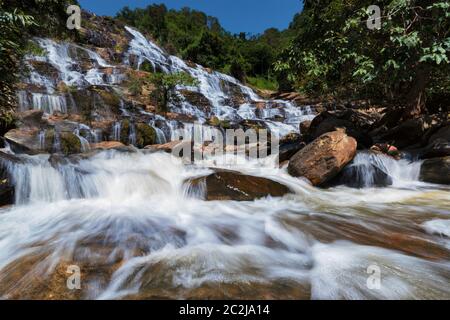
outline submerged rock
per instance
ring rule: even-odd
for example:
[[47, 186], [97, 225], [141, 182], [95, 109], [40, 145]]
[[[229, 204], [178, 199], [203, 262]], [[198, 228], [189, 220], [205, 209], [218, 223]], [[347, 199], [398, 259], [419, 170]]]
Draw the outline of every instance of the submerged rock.
[[342, 185], [353, 188], [363, 188], [386, 187], [392, 185], [393, 181], [391, 177], [385, 172], [374, 165], [369, 163], [365, 165], [361, 164], [350, 164], [343, 169], [339, 174], [326, 185], [330, 187]]
[[253, 201], [256, 199], [264, 198], [269, 196], [274, 197], [281, 197], [291, 192], [289, 188], [277, 182], [264, 178], [245, 175], [238, 172], [228, 171], [218, 171], [208, 176], [195, 179], [189, 181], [189, 193], [202, 197], [208, 201], [222, 200], [245, 201]]
[[425, 160], [421, 168], [420, 176], [420, 180], [426, 182], [440, 184], [450, 184], [450, 157], [444, 157], [440, 158], [437, 158]]
[[313, 142], [305, 147], [291, 158], [288, 168], [289, 173], [295, 177], [304, 177], [311, 181], [312, 185], [319, 186], [329, 181], [333, 178], [355, 157], [357, 149], [357, 144], [356, 140], [340, 130], [338, 131], [327, 133], [321, 136]]

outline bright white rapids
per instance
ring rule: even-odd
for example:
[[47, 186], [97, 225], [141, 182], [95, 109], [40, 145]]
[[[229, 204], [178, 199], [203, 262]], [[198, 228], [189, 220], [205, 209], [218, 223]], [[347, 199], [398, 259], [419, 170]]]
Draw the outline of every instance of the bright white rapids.
[[[47, 156], [29, 157], [28, 164], [10, 166], [10, 170], [17, 185], [16, 200], [18, 205], [0, 210], [0, 273], [1, 295], [6, 298], [14, 297], [18, 290], [26, 290], [32, 278], [49, 276], [64, 261], [98, 270], [109, 264], [115, 266], [106, 280], [93, 277], [82, 278], [82, 298], [108, 299], [161, 297], [180, 298], [230, 297], [340, 299], [361, 299], [450, 298], [450, 268], [448, 243], [450, 206], [449, 189], [420, 183], [405, 175], [402, 183], [386, 188], [353, 189], [342, 187], [325, 190], [318, 189], [301, 180], [290, 177], [285, 169], [278, 169], [272, 157], [262, 161], [243, 161], [230, 169], [275, 180], [289, 186], [294, 193], [281, 198], [268, 198], [250, 202], [219, 201], [207, 202], [188, 195], [185, 180], [206, 175], [212, 170], [204, 166], [184, 166], [180, 160], [163, 153], [154, 154], [105, 152], [75, 164], [68, 164], [52, 167]], [[23, 274], [17, 279], [9, 267], [28, 257], [41, 257], [36, 264], [15, 271]], [[367, 283], [370, 276], [367, 271], [372, 265], [380, 270], [381, 280], [379, 289], [369, 289]], [[403, 163], [405, 171], [409, 164]]]

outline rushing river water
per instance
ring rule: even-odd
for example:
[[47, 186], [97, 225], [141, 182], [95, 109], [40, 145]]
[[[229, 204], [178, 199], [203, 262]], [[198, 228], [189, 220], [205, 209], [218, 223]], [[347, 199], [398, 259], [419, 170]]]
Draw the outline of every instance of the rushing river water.
[[[449, 188], [417, 182], [418, 164], [396, 163], [404, 169], [398, 174], [393, 161], [382, 160], [386, 170], [395, 177], [393, 187], [354, 189], [345, 187], [318, 189], [278, 168], [273, 158], [241, 162], [231, 168], [247, 174], [269, 178], [287, 185], [294, 192], [282, 198], [268, 198], [250, 202], [219, 201], [207, 202], [188, 193], [185, 180], [209, 174], [213, 161], [196, 166], [186, 166], [168, 154], [104, 152], [88, 159], [52, 167], [45, 156], [27, 157], [27, 163], [9, 167], [16, 184], [16, 206], [0, 209], [0, 295], [4, 298], [68, 298], [72, 299], [169, 298], [369, 299], [375, 298], [392, 299], [450, 299], [450, 205]], [[81, 273], [81, 290], [70, 291], [66, 288], [67, 268], [73, 265], [79, 266]], [[372, 268], [380, 271], [380, 286], [374, 289], [367, 285]], [[361, 155], [357, 163], [368, 158]]]
[[[450, 299], [450, 187], [419, 183], [420, 164], [360, 153], [350, 167], [363, 189], [354, 189], [342, 186], [329, 189], [314, 188], [304, 181], [288, 176], [286, 168], [280, 169], [273, 156], [259, 161], [242, 159], [238, 164], [221, 166], [250, 175], [272, 179], [289, 187], [293, 192], [281, 198], [267, 198], [249, 202], [221, 201], [204, 202], [201, 192], [191, 193], [186, 180], [207, 175], [220, 159], [209, 159], [195, 165], [187, 165], [165, 153], [123, 153], [111, 151], [73, 161], [49, 161], [49, 155], [23, 156], [23, 164], [10, 164], [8, 169], [15, 185], [16, 205], [0, 209], [0, 297], [10, 299], [147, 299], [151, 298], [336, 299]], [[18, 92], [19, 110], [40, 109], [49, 117], [55, 112], [77, 112], [81, 109], [70, 94], [57, 93], [60, 81], [73, 88], [83, 90], [93, 85], [118, 90], [126, 75], [119, 70], [131, 67], [133, 58], [137, 56], [137, 68], [147, 61], [157, 70], [169, 73], [185, 71], [200, 81], [198, 87], [179, 88], [201, 94], [209, 102], [210, 108], [200, 108], [183, 99], [180, 104], [171, 106], [171, 111], [195, 117], [202, 123], [214, 116], [222, 120], [240, 121], [246, 119], [263, 123], [273, 133], [282, 136], [299, 131], [299, 122], [313, 119], [316, 113], [307, 106], [299, 107], [288, 101], [266, 101], [232, 77], [191, 64], [169, 55], [134, 29], [126, 28], [130, 41], [122, 66], [111, 65], [92, 50], [74, 44], [44, 39], [35, 40], [46, 52], [45, 57], [27, 56], [26, 61], [31, 73], [24, 81], [29, 88]], [[151, 115], [150, 125], [154, 126], [160, 143], [176, 139], [175, 133], [181, 124], [158, 115]], [[112, 120], [111, 138], [121, 141], [122, 119], [138, 119], [147, 112], [129, 111], [121, 96], [119, 115]], [[86, 153], [90, 142], [100, 142], [104, 135], [82, 123], [71, 123]], [[374, 166], [392, 177], [392, 187], [374, 188], [375, 175]], [[69, 290], [67, 279], [77, 267], [81, 272], [81, 290]], [[30, 62], [43, 63], [55, 71], [45, 75]], [[203, 126], [200, 137], [210, 141], [212, 127]], [[137, 140], [132, 122], [128, 139], [131, 144]], [[183, 123], [181, 127], [191, 135], [194, 127], [191, 123]], [[45, 130], [38, 137], [39, 144], [45, 146]], [[231, 100], [240, 95], [239, 105]]]

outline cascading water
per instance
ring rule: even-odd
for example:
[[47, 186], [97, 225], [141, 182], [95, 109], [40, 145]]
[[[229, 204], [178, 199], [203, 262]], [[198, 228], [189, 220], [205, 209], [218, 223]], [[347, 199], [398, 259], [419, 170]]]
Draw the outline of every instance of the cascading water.
[[52, 114], [55, 112], [67, 113], [67, 105], [66, 100], [64, 96], [54, 95], [50, 95], [38, 93], [32, 93], [32, 99], [33, 109], [41, 110], [48, 114]]
[[116, 141], [121, 141], [121, 122], [119, 121], [115, 123], [113, 127], [113, 140]]
[[[271, 109], [270, 105], [275, 104], [283, 106], [284, 122], [279, 122], [272, 121], [268, 123], [268, 126], [275, 135], [283, 136], [293, 132], [298, 132], [300, 122], [312, 119], [313, 115], [311, 109], [300, 109], [290, 102], [277, 100], [273, 101], [265, 101], [258, 96], [252, 89], [243, 85], [234, 78], [218, 72], [207, 70], [201, 66], [197, 65], [194, 67], [188, 66], [184, 61], [177, 57], [168, 55], [153, 43], [145, 38], [141, 33], [127, 26], [126, 29], [133, 37], [125, 62], [131, 64], [129, 57], [132, 55], [138, 57], [138, 67], [145, 61], [150, 62], [154, 68], [167, 73], [180, 72], [186, 72], [199, 81], [198, 87], [182, 87], [178, 88], [200, 93], [210, 101], [212, 114], [220, 119], [269, 119], [280, 112], [279, 108]], [[182, 98], [181, 103], [172, 106], [172, 110], [180, 113], [195, 116], [200, 119], [204, 119], [211, 116]], [[230, 86], [235, 86], [246, 101], [237, 108], [229, 105], [229, 100], [234, 93]], [[266, 103], [270, 106], [257, 116], [257, 110], [251, 103]]]
[[342, 173], [343, 178], [345, 182], [349, 182], [355, 185], [366, 188], [376, 186], [378, 185], [391, 184], [398, 187], [407, 186], [411, 187], [415, 185], [420, 185], [419, 178], [421, 165], [421, 161], [411, 162], [404, 159], [400, 160], [396, 160], [388, 156], [380, 154], [376, 154], [368, 152], [359, 152], [354, 159], [351, 164], [346, 167]]
[[[81, 298], [188, 298], [253, 297], [333, 299], [339, 298], [360, 299], [450, 298], [450, 290], [446, 283], [450, 273], [449, 252], [436, 233], [445, 234], [445, 224], [430, 221], [444, 220], [448, 201], [448, 190], [434, 190], [431, 195], [427, 189], [385, 188], [375, 193], [370, 189], [350, 189], [320, 190], [290, 176], [269, 157], [265, 163], [248, 161], [232, 168], [243, 173], [273, 179], [288, 186], [294, 193], [278, 199], [268, 198], [250, 202], [219, 201], [207, 202], [188, 195], [185, 180], [212, 173], [213, 161], [201, 166], [184, 166], [180, 160], [164, 153], [124, 153], [109, 151], [87, 158], [74, 159], [69, 162], [48, 162], [48, 156], [27, 157], [24, 163], [10, 164], [8, 169], [16, 187], [16, 206], [0, 210], [0, 268], [3, 274], [0, 278], [0, 294], [4, 297], [28, 297], [24, 288], [36, 285], [32, 277], [54, 275], [67, 264], [80, 266], [84, 273]], [[381, 268], [383, 276], [382, 289], [373, 291], [366, 286], [368, 267], [375, 264]], [[393, 241], [401, 231], [402, 239], [414, 238], [414, 243], [405, 247], [402, 241]], [[37, 263], [23, 264], [27, 258], [43, 256]], [[425, 216], [421, 206], [411, 206], [418, 201], [427, 207]], [[20, 279], [16, 277], [26, 265], [26, 271]]]
[[[48, 294], [66, 293], [66, 270], [69, 265], [79, 266], [83, 274], [82, 290], [63, 297], [93, 299], [122, 298], [139, 299], [164, 298], [219, 299], [228, 298], [281, 299], [405, 299], [409, 298], [450, 299], [450, 295], [449, 188], [417, 182], [420, 163], [394, 160], [385, 156], [360, 152], [348, 168], [360, 183], [360, 189], [345, 187], [318, 189], [290, 175], [276, 163], [276, 154], [263, 159], [222, 160], [214, 156], [188, 166], [168, 154], [145, 150], [126, 153], [122, 151], [95, 152], [63, 158], [59, 155], [18, 156], [18, 161], [1, 160], [15, 186], [15, 206], [0, 208], [0, 298], [49, 298]], [[313, 112], [307, 107], [299, 108], [287, 101], [266, 101], [231, 77], [196, 66], [189, 66], [177, 57], [169, 56], [135, 30], [126, 28], [133, 36], [125, 62], [132, 64], [131, 54], [136, 56], [138, 66], [148, 60], [156, 70], [167, 72], [186, 71], [200, 81], [199, 88], [180, 88], [202, 93], [210, 102], [211, 114], [223, 119], [244, 119], [259, 120], [280, 136], [299, 131], [300, 122], [313, 118]], [[39, 39], [38, 43], [48, 52], [46, 57], [32, 57], [57, 69], [58, 79], [43, 77], [33, 67], [27, 81], [40, 87], [38, 95], [27, 92], [18, 92], [21, 109], [39, 108], [50, 114], [78, 108], [69, 94], [61, 96], [56, 93], [58, 81], [79, 88], [94, 84], [112, 85], [124, 77], [94, 52], [65, 43]], [[209, 175], [219, 169], [274, 180], [288, 187], [292, 193], [280, 198], [269, 197], [247, 202], [225, 201], [204, 201], [207, 184], [203, 181], [192, 192], [188, 181]], [[155, 128], [159, 144], [187, 135], [207, 142], [213, 140], [216, 128], [205, 126], [200, 129], [191, 123], [172, 120], [141, 110], [141, 116]], [[107, 135], [121, 141], [121, 119], [116, 114], [106, 131], [71, 122], [70, 127], [87, 151], [89, 143], [99, 142]], [[381, 290], [372, 290], [367, 287], [367, 267], [377, 265], [383, 274]], [[177, 109], [203, 120], [211, 115], [185, 100]], [[121, 116], [135, 120], [137, 106], [127, 111], [125, 101], [120, 100]], [[76, 52], [88, 54], [92, 66], [82, 72]], [[373, 190], [379, 172], [390, 177], [390, 183]], [[229, 100], [236, 88], [243, 96], [240, 106], [232, 105]], [[61, 152], [59, 131], [56, 127], [53, 150]], [[132, 144], [136, 143], [135, 125], [131, 124], [128, 138]], [[43, 129], [39, 136], [41, 150], [46, 144]], [[113, 76], [103, 73], [103, 68], [113, 68]], [[13, 154], [7, 147], [4, 153]]]
[[74, 134], [78, 137], [80, 141], [81, 147], [82, 152], [86, 152], [90, 150], [90, 144], [88, 140], [84, 137], [82, 136], [80, 132], [80, 128], [76, 128], [78, 129], [75, 129]]
[[136, 133], [136, 127], [134, 123], [131, 123], [130, 126], [130, 130], [128, 139], [130, 144], [132, 145], [136, 145], [137, 138]]

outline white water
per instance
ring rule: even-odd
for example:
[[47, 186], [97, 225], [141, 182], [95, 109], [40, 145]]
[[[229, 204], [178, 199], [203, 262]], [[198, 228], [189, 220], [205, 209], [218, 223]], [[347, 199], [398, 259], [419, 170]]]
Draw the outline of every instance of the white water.
[[32, 93], [32, 103], [33, 109], [41, 110], [48, 114], [53, 114], [54, 112], [67, 113], [67, 104], [66, 100], [64, 96], [56, 95], [50, 95], [38, 93]]
[[[325, 190], [314, 188], [302, 180], [290, 177], [284, 168], [280, 169], [275, 161], [276, 155], [261, 159], [209, 157], [193, 166], [184, 166], [181, 161], [166, 154], [124, 153], [109, 151], [87, 158], [72, 158], [50, 163], [47, 155], [22, 157], [25, 163], [7, 165], [16, 188], [16, 206], [0, 209], [0, 298], [36, 298], [33, 294], [54, 291], [48, 287], [34, 287], [36, 279], [54, 280], [60, 266], [79, 265], [83, 273], [81, 298], [206, 298], [405, 299], [450, 299], [449, 189], [418, 182], [420, 163], [359, 153], [353, 163], [365, 188], [353, 189], [342, 186]], [[198, 88], [179, 88], [200, 92], [210, 101], [213, 114], [222, 119], [264, 120], [271, 132], [282, 136], [298, 131], [300, 122], [312, 119], [314, 113], [307, 107], [299, 108], [286, 101], [264, 101], [251, 90], [230, 77], [198, 66], [190, 67], [177, 57], [169, 56], [135, 30], [126, 28], [133, 36], [127, 58], [137, 54], [139, 66], [146, 60], [156, 68], [167, 72], [187, 71], [201, 82]], [[79, 62], [69, 54], [70, 44], [38, 40], [48, 53], [46, 57], [32, 57], [50, 63], [58, 72], [60, 79], [49, 79], [32, 70], [29, 81], [46, 89], [46, 94], [18, 92], [21, 109], [38, 108], [49, 114], [68, 111], [65, 98], [54, 93], [58, 80], [80, 88], [92, 84], [117, 84], [125, 76], [115, 71], [109, 78], [101, 70], [110, 66], [94, 52], [85, 50], [94, 66], [85, 72], [79, 72]], [[202, 200], [206, 185], [201, 185], [191, 193], [185, 180], [211, 174], [212, 168], [221, 168], [270, 179], [288, 186], [294, 192], [282, 198], [268, 198], [247, 202], [221, 201], [207, 202]], [[150, 122], [157, 131], [159, 143], [184, 135], [207, 141], [213, 140], [216, 128], [205, 126], [198, 130], [193, 124], [166, 120], [167, 134]], [[80, 123], [75, 132], [87, 152], [90, 142], [100, 142], [103, 133]], [[367, 288], [367, 268], [375, 265], [380, 268], [382, 279], [379, 291]], [[374, 166], [392, 178], [392, 186], [373, 189]], [[173, 109], [205, 119], [208, 114], [185, 101]], [[245, 102], [239, 106], [228, 105], [233, 84], [241, 91]], [[114, 124], [112, 135], [115, 140], [121, 140], [119, 121]], [[123, 116], [132, 117], [122, 100], [120, 109]], [[132, 125], [128, 139], [133, 143], [136, 138]], [[56, 134], [54, 150], [60, 150], [59, 135]], [[45, 134], [40, 133], [40, 144], [45, 146]], [[65, 292], [65, 277], [60, 284]], [[78, 107], [68, 100], [72, 110]], [[255, 103], [263, 101], [263, 108]]]
[[[294, 193], [278, 199], [267, 198], [251, 202], [216, 201], [206, 202], [186, 194], [186, 179], [208, 174], [211, 170], [206, 167], [183, 166], [180, 160], [163, 153], [155, 154], [104, 152], [77, 164], [68, 164], [52, 167], [45, 156], [29, 157], [27, 165], [11, 165], [10, 170], [17, 186], [17, 206], [0, 210], [0, 269], [27, 256], [42, 253], [47, 257], [33, 267], [33, 272], [49, 274], [62, 262], [110, 265], [114, 271], [103, 284], [90, 277], [83, 282], [83, 298], [111, 298], [164, 296], [181, 298], [196, 297], [196, 289], [203, 288], [213, 296], [222, 297], [227, 293], [226, 287], [240, 286], [245, 295], [323, 299], [361, 299], [450, 298], [448, 283], [450, 264], [446, 259], [425, 259], [432, 244], [437, 251], [448, 252], [439, 242], [442, 232], [435, 236], [417, 231], [416, 222], [424, 224], [428, 230], [445, 230], [431, 222], [448, 216], [448, 190], [388, 187], [378, 190], [341, 188], [330, 190], [320, 190], [288, 175], [285, 169], [279, 169], [270, 157], [264, 162], [253, 160], [232, 166], [234, 170], [279, 181], [290, 187]], [[367, 267], [376, 265], [382, 270], [382, 286], [380, 290], [367, 289]], [[415, 239], [417, 246], [414, 254], [391, 242], [398, 232]], [[29, 272], [13, 284], [3, 283], [2, 295], [6, 297], [29, 283]], [[122, 261], [116, 269], [114, 261]], [[214, 165], [212, 160], [204, 165]], [[426, 206], [427, 216], [422, 214]]]
[[[126, 26], [126, 30], [134, 37], [130, 43], [130, 47], [125, 62], [130, 64], [130, 55], [138, 56], [138, 67], [145, 61], [151, 62], [153, 67], [167, 73], [182, 72], [186, 72], [199, 81], [198, 87], [181, 87], [178, 89], [185, 89], [191, 91], [199, 92], [209, 100], [211, 107], [211, 114], [207, 114], [197, 107], [192, 105], [184, 99], [180, 104], [172, 106], [172, 110], [179, 113], [195, 116], [201, 120], [211, 117], [213, 115], [222, 120], [227, 119], [235, 120], [238, 119], [270, 119], [279, 114], [284, 117], [283, 122], [268, 122], [268, 126], [276, 136], [284, 136], [290, 133], [299, 131], [299, 123], [306, 120], [311, 120], [314, 116], [310, 108], [301, 109], [290, 102], [277, 100], [273, 101], [265, 101], [258, 96], [252, 89], [243, 85], [235, 79], [227, 75], [217, 72], [208, 70], [199, 65], [195, 65], [195, 67], [188, 66], [184, 61], [177, 57], [168, 55], [152, 42], [148, 40], [139, 32]], [[242, 95], [245, 100], [245, 102], [239, 106], [230, 105], [228, 102], [233, 95], [231, 86], [235, 86]], [[258, 113], [253, 103], [266, 103], [267, 107], [263, 111]], [[272, 105], [282, 105], [282, 108], [276, 107], [272, 108]]]

